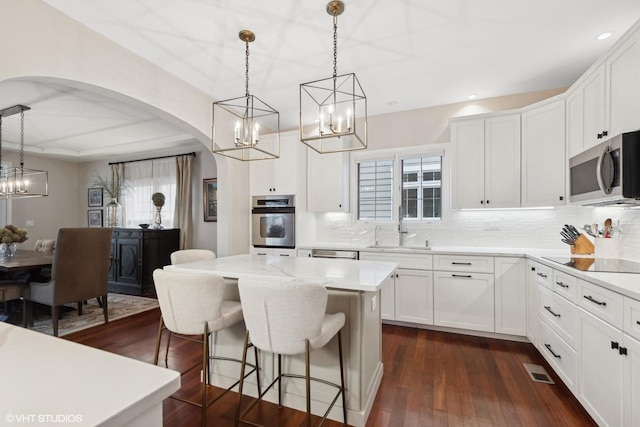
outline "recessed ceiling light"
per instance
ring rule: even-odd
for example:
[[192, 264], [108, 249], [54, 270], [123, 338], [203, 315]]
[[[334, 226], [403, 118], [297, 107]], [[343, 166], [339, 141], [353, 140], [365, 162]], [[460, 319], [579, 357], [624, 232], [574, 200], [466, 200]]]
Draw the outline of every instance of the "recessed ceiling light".
[[604, 40], [610, 37], [613, 34], [610, 32], [603, 32], [596, 38], [599, 40]]
[[471, 94], [467, 96], [467, 99], [470, 100], [476, 99], [478, 98], [478, 94], [474, 94], [476, 93], [472, 94]]

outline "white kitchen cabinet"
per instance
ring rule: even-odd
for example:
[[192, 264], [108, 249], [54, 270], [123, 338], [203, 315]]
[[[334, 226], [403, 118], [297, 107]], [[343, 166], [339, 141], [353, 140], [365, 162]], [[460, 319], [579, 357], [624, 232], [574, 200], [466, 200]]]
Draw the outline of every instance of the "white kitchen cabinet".
[[250, 252], [251, 255], [266, 256], [275, 256], [292, 257], [296, 257], [297, 253], [295, 249], [289, 249], [267, 248], [259, 248], [251, 247]]
[[526, 264], [524, 258], [508, 257], [495, 257], [494, 260], [495, 265], [494, 269], [495, 287], [495, 332], [520, 336], [526, 336], [527, 332], [527, 301]]
[[582, 93], [582, 103], [583, 113], [582, 117], [583, 137], [583, 146], [580, 152], [592, 147], [608, 136], [608, 123], [606, 113], [606, 85], [605, 66], [601, 65], [591, 71], [587, 76], [583, 85], [581, 85]]
[[557, 97], [552, 100], [539, 103], [522, 111], [522, 198], [521, 207], [562, 206], [566, 204], [566, 174], [565, 115], [565, 100], [561, 97]]
[[538, 330], [539, 334], [537, 346], [539, 351], [552, 367], [565, 384], [575, 395], [578, 381], [578, 358], [576, 350], [572, 348], [557, 334], [553, 330], [546, 322], [540, 321]]
[[433, 278], [431, 269], [433, 264], [432, 255], [428, 254], [386, 253], [363, 251], [360, 255], [360, 260], [391, 262], [397, 262], [399, 266], [388, 285], [386, 281], [381, 290], [381, 311], [383, 320], [394, 320], [422, 324], [433, 324]]
[[520, 184], [521, 136], [520, 113], [513, 113], [481, 118], [453, 120], [451, 124], [451, 136], [455, 147], [452, 203], [453, 209], [474, 208], [503, 208], [520, 206]]
[[494, 274], [480, 273], [434, 271], [434, 325], [479, 331], [494, 332]]
[[320, 154], [311, 149], [307, 149], [307, 210], [310, 212], [349, 212], [349, 153], [336, 153]]
[[536, 279], [536, 269], [537, 263], [527, 258], [526, 265], [527, 289], [527, 337], [532, 344], [537, 345], [538, 329], [538, 285]]
[[608, 96], [608, 115], [610, 135], [614, 136], [624, 132], [634, 131], [638, 129], [638, 117], [640, 117], [640, 81], [637, 76], [640, 69], [640, 31], [633, 34], [623, 43], [609, 54], [605, 62], [606, 66], [606, 76], [607, 82], [606, 87], [609, 91]]
[[395, 320], [399, 321], [430, 325], [433, 324], [433, 273], [429, 271], [405, 269], [397, 269], [395, 279]]
[[565, 103], [566, 117], [566, 143], [568, 147], [569, 158], [584, 151], [583, 124], [583, 104], [582, 86], [577, 86], [569, 89], [566, 93]]
[[[279, 159], [250, 161], [250, 191], [251, 195], [268, 195], [273, 194], [282, 195], [297, 194], [298, 176], [297, 178], [298, 166], [298, 159], [297, 152], [301, 149], [299, 141], [297, 138], [298, 132], [289, 132], [281, 133], [280, 138], [280, 155]], [[262, 139], [272, 138], [276, 138], [272, 135], [267, 135]]]
[[625, 357], [623, 379], [623, 394], [624, 398], [623, 405], [623, 415], [624, 419], [623, 426], [630, 427], [640, 426], [640, 406], [638, 403], [640, 400], [640, 341], [630, 337], [625, 333], [623, 338], [624, 348], [628, 354]]
[[623, 425], [623, 372], [626, 356], [620, 355], [620, 348], [623, 344], [623, 335], [621, 331], [586, 311], [581, 310], [580, 320], [579, 347], [579, 364], [578, 399], [589, 413], [600, 426], [607, 426], [614, 427]]

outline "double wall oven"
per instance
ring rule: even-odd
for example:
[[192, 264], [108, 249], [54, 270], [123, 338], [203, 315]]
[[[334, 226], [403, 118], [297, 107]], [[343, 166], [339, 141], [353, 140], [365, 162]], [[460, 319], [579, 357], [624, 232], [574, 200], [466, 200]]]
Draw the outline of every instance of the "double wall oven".
[[293, 195], [278, 196], [274, 195], [267, 195], [265, 196], [252, 196], [252, 209], [251, 213], [252, 221], [252, 246], [259, 248], [270, 248], [295, 249], [295, 204]]

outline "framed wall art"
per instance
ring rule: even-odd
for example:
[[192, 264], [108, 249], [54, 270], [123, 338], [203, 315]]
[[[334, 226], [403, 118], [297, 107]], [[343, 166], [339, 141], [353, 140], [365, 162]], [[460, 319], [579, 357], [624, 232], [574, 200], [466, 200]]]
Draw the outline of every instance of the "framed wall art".
[[102, 207], [103, 205], [103, 189], [101, 188], [89, 188], [88, 191], [88, 206], [91, 207]]
[[208, 179], [203, 179], [203, 195], [204, 217], [204, 221], [211, 222], [217, 221], [217, 178], [212, 178]]
[[92, 210], [88, 210], [88, 227], [93, 228], [98, 228], [103, 227], [103, 210], [101, 209], [90, 209]]

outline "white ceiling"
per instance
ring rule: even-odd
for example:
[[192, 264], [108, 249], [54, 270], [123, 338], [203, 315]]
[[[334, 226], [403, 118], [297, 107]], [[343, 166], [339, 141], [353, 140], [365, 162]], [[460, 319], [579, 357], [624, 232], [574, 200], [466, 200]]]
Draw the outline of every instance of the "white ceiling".
[[[483, 98], [569, 86], [640, 17], [639, 0], [345, 0], [346, 11], [338, 19], [338, 74], [355, 72], [367, 95], [369, 116], [465, 101], [472, 92]], [[220, 100], [244, 95], [244, 43], [237, 38], [240, 29], [251, 29], [257, 38], [250, 46], [250, 92], [280, 111], [282, 129], [297, 127], [299, 83], [330, 77], [333, 71], [332, 18], [325, 12], [326, 0], [109, 0], [43, 0], [64, 13]], [[26, 143], [46, 154], [53, 153], [83, 160], [109, 153], [118, 154], [160, 146], [188, 145], [194, 142], [178, 129], [138, 109], [97, 95], [44, 84], [34, 85], [0, 82], [0, 109], [18, 102], [40, 108], [32, 110]], [[614, 34], [602, 42], [595, 38], [607, 30]], [[12, 102], [7, 102], [5, 91], [12, 93]]]

